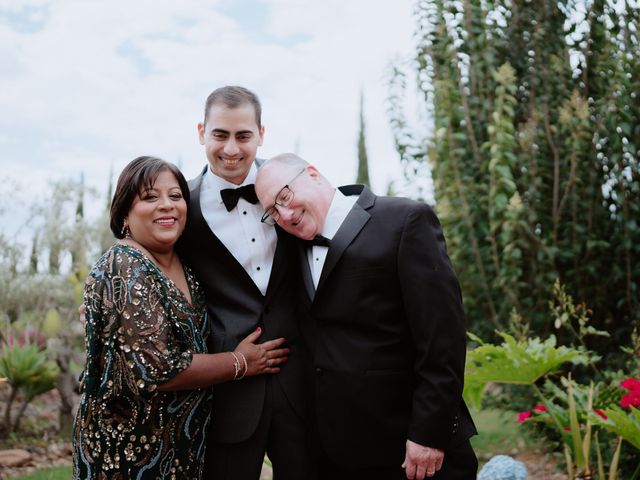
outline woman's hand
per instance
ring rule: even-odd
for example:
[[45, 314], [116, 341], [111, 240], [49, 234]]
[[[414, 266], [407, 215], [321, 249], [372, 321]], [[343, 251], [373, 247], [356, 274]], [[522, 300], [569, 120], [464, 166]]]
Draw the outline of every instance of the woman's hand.
[[[255, 343], [262, 333], [261, 328], [258, 328], [242, 340], [234, 351], [234, 353], [242, 353], [246, 359], [247, 363], [247, 370], [244, 376], [250, 376], [262, 374], [272, 374], [280, 372], [279, 366], [287, 361], [290, 348], [280, 348], [285, 342], [284, 338], [280, 338], [272, 340], [259, 344]], [[241, 364], [241, 372], [245, 365]]]
[[[264, 374], [272, 374], [280, 372], [279, 366], [286, 362], [290, 351], [290, 348], [281, 348], [285, 341], [284, 337], [258, 344], [255, 343], [263, 331], [259, 328], [243, 339], [234, 351], [235, 367], [230, 364], [231, 357], [228, 352], [212, 354], [194, 354], [191, 364], [185, 369], [168, 381], [158, 386], [159, 391], [182, 390], [200, 388], [205, 388], [212, 385], [249, 376]], [[242, 356], [246, 359], [247, 365], [245, 373], [245, 366]]]

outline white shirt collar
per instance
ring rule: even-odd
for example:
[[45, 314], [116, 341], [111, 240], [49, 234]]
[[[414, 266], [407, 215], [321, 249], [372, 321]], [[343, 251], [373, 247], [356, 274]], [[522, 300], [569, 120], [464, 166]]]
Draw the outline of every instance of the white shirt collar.
[[346, 218], [358, 198], [358, 195], [350, 196], [345, 196], [337, 187], [334, 192], [334, 195], [327, 213], [321, 235], [329, 239], [332, 239]]

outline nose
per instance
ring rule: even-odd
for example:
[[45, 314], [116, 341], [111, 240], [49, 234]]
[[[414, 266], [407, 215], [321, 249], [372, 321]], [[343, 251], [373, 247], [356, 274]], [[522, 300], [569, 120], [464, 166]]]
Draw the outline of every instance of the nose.
[[234, 138], [230, 138], [225, 144], [224, 149], [224, 153], [227, 155], [231, 156], [236, 155], [239, 151], [238, 145], [235, 139]]
[[294, 215], [294, 210], [288, 207], [283, 206], [276, 204], [275, 207], [278, 211], [281, 219], [285, 221], [290, 221], [293, 219]]
[[173, 202], [169, 196], [167, 195], [163, 195], [160, 197], [159, 208], [166, 210], [171, 210], [174, 206]]

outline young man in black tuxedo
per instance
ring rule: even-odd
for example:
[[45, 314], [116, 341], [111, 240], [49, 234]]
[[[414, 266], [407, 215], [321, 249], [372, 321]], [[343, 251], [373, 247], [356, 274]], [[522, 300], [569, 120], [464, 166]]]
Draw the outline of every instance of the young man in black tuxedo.
[[215, 386], [211, 427], [206, 452], [205, 477], [220, 480], [258, 480], [265, 452], [273, 463], [274, 479], [297, 480], [315, 477], [307, 446], [302, 379], [303, 368], [297, 342], [298, 336], [295, 289], [300, 277], [292, 237], [259, 222], [263, 213], [252, 186], [256, 175], [256, 153], [263, 140], [264, 129], [261, 123], [261, 106], [256, 94], [244, 88], [227, 86], [216, 90], [207, 98], [203, 122], [198, 124], [199, 141], [205, 148], [208, 163], [199, 176], [189, 182], [191, 195], [186, 228], [178, 245], [179, 252], [184, 262], [190, 266], [205, 291], [212, 325], [210, 352], [232, 351], [245, 336], [260, 327], [262, 331], [261, 341], [284, 337], [291, 351], [288, 360], [283, 365], [275, 358], [271, 375], [263, 375]]
[[292, 153], [272, 158], [260, 168], [256, 182], [256, 193], [266, 212], [263, 219], [304, 240], [298, 246], [303, 279], [300, 298], [307, 316], [301, 320], [301, 332], [312, 361], [313, 371], [308, 373], [320, 453], [320, 479], [424, 479], [471, 480], [476, 478], [477, 461], [468, 438], [477, 432], [462, 397], [466, 342], [465, 323], [459, 286], [447, 255], [441, 227], [432, 209], [424, 204], [401, 198], [377, 197], [363, 185], [335, 188], [312, 166]]

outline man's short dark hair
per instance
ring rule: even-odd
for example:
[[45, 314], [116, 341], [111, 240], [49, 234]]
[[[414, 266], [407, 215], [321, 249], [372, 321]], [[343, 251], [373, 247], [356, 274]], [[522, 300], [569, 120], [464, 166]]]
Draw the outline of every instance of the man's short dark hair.
[[189, 189], [187, 181], [176, 165], [156, 157], [148, 156], [140, 156], [131, 161], [123, 170], [118, 179], [110, 210], [110, 227], [115, 237], [119, 239], [124, 238], [123, 230], [124, 222], [137, 195], [142, 191], [152, 188], [159, 174], [164, 171], [170, 171], [177, 180], [183, 197], [188, 206], [189, 202]]
[[257, 95], [248, 89], [240, 86], [226, 86], [214, 90], [208, 97], [205, 104], [204, 123], [206, 123], [211, 106], [218, 104], [223, 105], [229, 109], [233, 109], [247, 103], [253, 106], [255, 113], [256, 124], [261, 128], [261, 105]]

